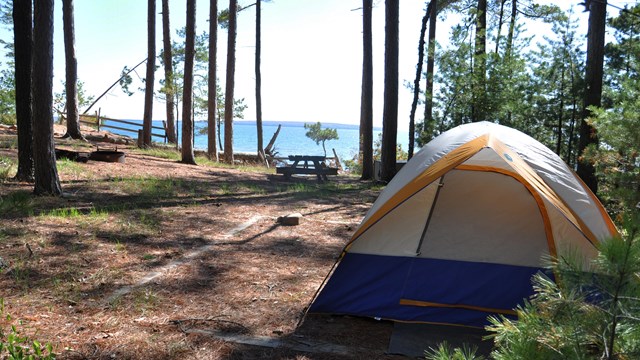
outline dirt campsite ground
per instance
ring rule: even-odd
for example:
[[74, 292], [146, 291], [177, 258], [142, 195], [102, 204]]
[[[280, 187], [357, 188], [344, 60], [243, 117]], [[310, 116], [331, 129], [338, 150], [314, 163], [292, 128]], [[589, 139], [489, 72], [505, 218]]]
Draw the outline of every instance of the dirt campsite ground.
[[[125, 163], [57, 161], [64, 197], [32, 197], [32, 185], [0, 178], [0, 294], [5, 306], [0, 328], [7, 333], [11, 322], [22, 335], [52, 344], [59, 359], [392, 359], [385, 354], [392, 325], [374, 320], [326, 315], [310, 315], [298, 326], [304, 311], [356, 227], [380, 191], [380, 187], [342, 174], [321, 185], [312, 178], [286, 181], [272, 170], [217, 165], [198, 157], [199, 166], [181, 164], [166, 151], [141, 151], [126, 145], [118, 145], [126, 154]], [[0, 162], [16, 164], [15, 129], [3, 127], [0, 133]], [[77, 151], [93, 151], [97, 145], [108, 148], [114, 144], [60, 140], [63, 129], [56, 128], [57, 147]], [[293, 213], [301, 213], [304, 217], [298, 226], [282, 226], [276, 218]], [[91, 134], [93, 140], [106, 134]]]

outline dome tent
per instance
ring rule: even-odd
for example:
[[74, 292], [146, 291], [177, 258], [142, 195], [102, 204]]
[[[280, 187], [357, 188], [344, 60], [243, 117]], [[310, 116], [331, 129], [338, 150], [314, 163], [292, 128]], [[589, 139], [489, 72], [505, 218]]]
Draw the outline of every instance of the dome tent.
[[489, 314], [514, 315], [514, 308], [533, 293], [530, 277], [544, 268], [543, 258], [560, 256], [565, 252], [579, 253], [589, 260], [597, 255], [597, 242], [617, 234], [615, 227], [598, 200], [558, 156], [536, 140], [514, 129], [488, 122], [481, 122], [459, 126], [442, 134], [423, 147], [402, 169], [381, 193], [344, 249], [335, 269], [323, 285], [310, 307], [309, 312], [347, 314], [394, 320], [479, 326], [485, 325]]

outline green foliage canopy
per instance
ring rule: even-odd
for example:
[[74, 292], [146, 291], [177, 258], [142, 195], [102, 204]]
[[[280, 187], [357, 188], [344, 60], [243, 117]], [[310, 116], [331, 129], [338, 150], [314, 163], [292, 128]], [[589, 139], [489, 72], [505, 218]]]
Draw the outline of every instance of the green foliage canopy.
[[305, 123], [304, 128], [308, 130], [305, 135], [312, 140], [318, 145], [322, 143], [324, 154], [326, 157], [326, 151], [325, 142], [331, 140], [335, 140], [339, 139], [337, 129], [327, 128], [323, 129], [321, 123], [317, 122], [318, 123]]

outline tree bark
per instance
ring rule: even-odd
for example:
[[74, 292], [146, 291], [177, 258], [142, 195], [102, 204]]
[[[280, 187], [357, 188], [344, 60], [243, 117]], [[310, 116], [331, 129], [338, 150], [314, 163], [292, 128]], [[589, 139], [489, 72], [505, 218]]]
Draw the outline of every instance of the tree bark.
[[562, 157], [561, 153], [562, 147], [563, 134], [564, 122], [564, 105], [565, 91], [565, 72], [566, 72], [564, 63], [561, 64], [560, 89], [559, 99], [560, 98], [558, 109], [557, 136], [556, 149], [556, 154], [560, 157]]
[[147, 48], [148, 51], [145, 84], [145, 97], [143, 121], [143, 146], [147, 147], [151, 145], [151, 139], [152, 121], [154, 86], [155, 58], [156, 49], [155, 44], [155, 32], [156, 0], [148, 0], [148, 16], [147, 21], [148, 41]]
[[361, 179], [366, 180], [372, 179], [374, 175], [373, 164], [373, 77], [372, 32], [372, 0], [363, 0], [363, 63], [362, 86], [361, 108], [360, 133], [361, 140], [362, 172]]
[[387, 0], [385, 3], [385, 67], [384, 90], [383, 121], [382, 146], [381, 157], [381, 179], [386, 182], [390, 181], [396, 173], [397, 129], [398, 101], [398, 81], [399, 77], [398, 70], [399, 40], [399, 0]]
[[259, 156], [264, 151], [263, 144], [262, 110], [261, 87], [261, 72], [260, 68], [261, 56], [261, 0], [256, 0], [256, 43], [255, 58], [256, 104], [256, 116], [257, 138], [257, 150]]
[[15, 88], [16, 110], [16, 119], [18, 131], [18, 167], [15, 179], [19, 181], [33, 182], [34, 178], [33, 150], [32, 107], [31, 84], [32, 70], [31, 66], [32, 62], [32, 43], [33, 39], [32, 16], [32, 0], [13, 0], [14, 42], [15, 68]]
[[413, 98], [410, 112], [409, 131], [408, 159], [412, 158], [414, 153], [415, 139], [415, 117], [420, 91], [420, 80], [422, 76], [422, 69], [424, 58], [425, 37], [427, 25], [432, 9], [433, 1], [430, 1], [427, 7], [425, 14], [422, 19], [418, 50], [418, 61], [416, 67], [416, 75], [414, 81]]
[[218, 19], [218, 9], [217, 0], [210, 0], [209, 29], [209, 52], [208, 75], [208, 98], [207, 102], [208, 120], [208, 150], [209, 158], [218, 162], [218, 146], [216, 136], [216, 131], [218, 122], [217, 111], [217, 77], [216, 73], [217, 67], [217, 41]]
[[35, 179], [34, 193], [38, 195], [49, 195], [60, 196], [62, 192], [57, 172], [53, 134], [53, 112], [52, 108], [53, 100], [53, 28], [54, 0], [35, 0], [34, 15], [34, 31], [33, 35], [34, 41], [32, 83], [33, 109], [33, 143]]
[[174, 104], [175, 93], [174, 84], [174, 77], [171, 42], [170, 19], [169, 0], [162, 0], [162, 14], [163, 36], [163, 60], [164, 64], [165, 86], [168, 90], [165, 94], [167, 126], [166, 130], [168, 143], [177, 143], [176, 134]]
[[429, 23], [428, 46], [426, 78], [425, 101], [425, 115], [424, 119], [425, 123], [424, 130], [429, 132], [428, 134], [427, 140], [431, 139], [433, 125], [433, 85], [435, 57], [436, 34], [437, 18], [437, 9], [438, 7], [437, 0], [431, 0], [432, 6]]
[[[582, 157], [584, 151], [589, 145], [593, 145], [597, 146], [598, 140], [596, 129], [591, 126], [586, 120], [592, 115], [589, 106], [601, 106], [602, 87], [603, 79], [604, 49], [605, 41], [606, 12], [607, 0], [589, 1], [589, 25], [587, 39], [587, 54], [585, 74], [585, 82], [584, 105], [579, 134], [578, 151], [579, 156]], [[578, 162], [577, 173], [594, 194], [597, 194], [598, 184], [593, 164], [586, 160], [580, 158]]]
[[472, 92], [473, 100], [472, 121], [476, 122], [485, 120], [486, 76], [486, 23], [487, 0], [478, 0], [477, 11], [476, 31], [475, 38], [474, 68], [473, 75], [474, 79]]
[[67, 128], [65, 137], [70, 137], [74, 139], [84, 139], [81, 133], [79, 122], [77, 81], [77, 60], [75, 52], [74, 6], [73, 0], [62, 0], [63, 11], [63, 27], [65, 51], [66, 79], [65, 86], [66, 94]]
[[511, 57], [511, 53], [513, 45], [513, 41], [514, 37], [516, 24], [517, 8], [517, 0], [512, 0], [511, 14], [508, 34], [506, 47], [505, 54], [505, 59], [508, 61]]
[[501, 38], [501, 33], [503, 25], [504, 13], [504, 7], [507, 0], [500, 0], [500, 8], [498, 18], [498, 22], [496, 39], [495, 50], [494, 52], [497, 56], [499, 53], [499, 49]]
[[189, 164], [196, 164], [194, 156], [193, 143], [193, 73], [195, 53], [195, 27], [196, 5], [196, 0], [187, 0], [186, 30], [185, 49], [185, 59], [184, 74], [182, 123], [182, 162]]
[[235, 71], [235, 54], [236, 40], [237, 18], [237, 0], [230, 0], [229, 9], [229, 22], [228, 33], [227, 56], [226, 90], [225, 93], [225, 122], [224, 155], [224, 159], [226, 163], [232, 164], [234, 160], [233, 147], [233, 110]]

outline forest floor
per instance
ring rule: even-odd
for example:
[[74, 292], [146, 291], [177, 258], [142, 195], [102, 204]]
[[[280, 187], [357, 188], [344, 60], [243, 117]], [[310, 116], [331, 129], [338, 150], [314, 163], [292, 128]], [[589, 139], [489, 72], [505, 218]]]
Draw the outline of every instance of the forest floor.
[[[90, 161], [83, 163], [60, 159], [57, 164], [64, 197], [33, 197], [33, 185], [11, 181], [11, 170], [0, 175], [0, 297], [5, 305], [0, 330], [8, 333], [10, 323], [23, 335], [52, 345], [59, 359], [392, 359], [385, 353], [391, 331], [390, 323], [340, 316], [308, 315], [300, 326], [305, 309], [380, 190], [379, 185], [342, 174], [326, 183], [317, 185], [315, 178], [299, 178], [286, 181], [272, 170], [242, 166], [228, 167], [198, 158], [199, 166], [182, 164], [171, 151], [142, 151], [128, 145], [118, 145], [126, 154], [125, 164]], [[0, 170], [15, 167], [17, 153], [14, 129], [2, 127], [0, 131]], [[61, 139], [62, 129], [56, 128], [56, 147], [91, 152], [96, 146], [109, 147], [114, 145]], [[301, 213], [304, 217], [298, 226], [282, 226], [276, 218], [293, 213]]]

